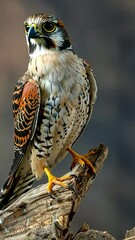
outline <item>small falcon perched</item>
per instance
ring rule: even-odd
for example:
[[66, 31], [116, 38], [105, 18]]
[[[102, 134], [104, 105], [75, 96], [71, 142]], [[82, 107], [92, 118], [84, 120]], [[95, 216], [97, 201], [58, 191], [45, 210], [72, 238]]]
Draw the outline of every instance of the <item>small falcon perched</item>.
[[77, 163], [90, 165], [89, 166], [94, 174], [94, 167], [82, 156], [74, 152], [71, 147], [78, 139], [87, 124], [92, 112], [93, 106], [96, 100], [97, 88], [95, 78], [89, 65], [75, 54], [73, 50], [66, 30], [62, 21], [56, 18], [52, 15], [44, 14], [38, 14], [28, 17], [24, 23], [29, 55], [30, 58], [27, 71], [21, 79], [17, 83], [13, 95], [14, 136], [14, 160], [7, 180], [3, 187], [0, 199], [0, 209], [3, 209], [18, 198], [22, 194], [28, 191], [32, 186], [34, 178], [39, 179], [46, 173], [48, 180], [48, 191], [50, 194], [54, 183], [66, 187], [68, 187], [63, 181], [71, 176], [57, 178], [51, 174], [51, 169], [66, 156], [69, 150], [73, 157], [73, 162], [72, 166]]

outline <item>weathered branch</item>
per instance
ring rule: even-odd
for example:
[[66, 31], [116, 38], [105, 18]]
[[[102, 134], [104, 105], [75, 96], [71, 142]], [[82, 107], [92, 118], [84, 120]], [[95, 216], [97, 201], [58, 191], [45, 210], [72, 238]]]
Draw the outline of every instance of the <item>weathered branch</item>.
[[[66, 235], [69, 229], [70, 223], [79, 205], [81, 200], [89, 189], [92, 184], [94, 180], [93, 175], [90, 171], [88, 167], [83, 168], [79, 165], [72, 170], [72, 174], [76, 175], [77, 178], [73, 176], [70, 180], [66, 181], [70, 186], [74, 186], [75, 191], [74, 191], [57, 186], [54, 186], [53, 190], [57, 198], [53, 199], [48, 195], [47, 190], [47, 184], [39, 186], [31, 190], [27, 193], [22, 196], [15, 202], [6, 209], [0, 212], [0, 239], [6, 239], [10, 240], [23, 239], [66, 239]], [[97, 175], [101, 169], [107, 156], [108, 152], [108, 148], [104, 145], [101, 145], [92, 149], [95, 153], [90, 156], [90, 160], [93, 164]], [[85, 239], [83, 238], [78, 238], [76, 234], [72, 239]], [[71, 236], [72, 235], [68, 235], [67, 239], [71, 239]], [[80, 232], [77, 233], [80, 234]]]
[[[83, 240], [91, 240], [95, 239], [102, 240], [115, 240], [115, 238], [106, 232], [99, 231], [91, 229], [90, 230], [88, 225], [84, 224], [75, 235], [68, 233], [71, 221], [76, 211], [79, 206], [81, 200], [89, 189], [93, 182], [94, 181], [93, 176], [88, 167], [83, 168], [79, 165], [72, 170], [72, 174], [78, 177], [73, 176], [70, 181], [68, 179], [67, 184], [74, 187], [75, 191], [74, 191], [57, 186], [54, 186], [54, 193], [56, 196], [55, 200], [48, 196], [47, 189], [47, 184], [39, 186], [31, 190], [27, 193], [22, 196], [15, 202], [6, 209], [0, 212], [0, 239], [15, 240], [37, 240], [48, 239]], [[95, 153], [90, 156], [90, 160], [93, 164], [95, 168], [96, 172], [96, 177], [101, 169], [108, 154], [108, 149], [105, 145], [101, 145], [92, 149]], [[127, 231], [125, 236], [125, 240], [131, 240], [135, 239], [135, 227], [131, 230]]]
[[135, 226], [133, 229], [129, 230], [127, 230], [125, 237], [125, 239], [123, 240], [135, 240]]

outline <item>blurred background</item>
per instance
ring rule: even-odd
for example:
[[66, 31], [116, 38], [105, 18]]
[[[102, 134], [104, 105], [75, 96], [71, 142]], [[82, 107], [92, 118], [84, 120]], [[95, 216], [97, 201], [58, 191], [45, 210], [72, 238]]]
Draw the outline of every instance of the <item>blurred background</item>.
[[[45, 12], [54, 14], [63, 20], [68, 31], [75, 51], [78, 55], [90, 62], [96, 76], [98, 87], [98, 98], [94, 108], [92, 118], [85, 132], [73, 149], [85, 154], [92, 147], [103, 143], [109, 146], [109, 155], [101, 172], [95, 181], [91, 189], [84, 199], [74, 219], [72, 226], [72, 231], [76, 232], [84, 221], [88, 223], [92, 229], [106, 230], [119, 239], [123, 238], [126, 230], [135, 226], [135, 137], [135, 59], [135, 1], [131, 0], [70, 0], [66, 1], [46, 0], [17, 0], [7, 1], [1, 0], [0, 3], [0, 103], [0, 148], [1, 155], [0, 160], [0, 188], [6, 180], [12, 162], [13, 154], [13, 128], [12, 105], [12, 95], [16, 82], [23, 74], [26, 70], [29, 61], [23, 26], [23, 23], [28, 16], [40, 12]], [[68, 156], [68, 160], [63, 160], [63, 162], [55, 168], [54, 172], [59, 176], [68, 171], [70, 162]], [[45, 177], [42, 182], [47, 181]]]

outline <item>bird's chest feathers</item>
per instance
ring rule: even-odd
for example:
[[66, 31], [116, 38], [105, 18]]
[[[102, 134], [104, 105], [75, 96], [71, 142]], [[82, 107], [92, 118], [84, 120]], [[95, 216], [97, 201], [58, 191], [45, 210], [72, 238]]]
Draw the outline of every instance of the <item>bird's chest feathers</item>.
[[68, 55], [66, 54], [60, 54], [56, 52], [52, 53], [49, 53], [43, 56], [38, 56], [40, 57], [31, 60], [29, 64], [29, 71], [32, 77], [39, 83], [41, 91], [41, 96], [42, 100], [41, 101], [50, 97], [55, 96], [61, 97], [65, 102], [67, 98], [67, 100], [75, 103], [76, 99], [80, 94], [82, 90], [82, 86], [81, 81], [83, 81], [81, 72], [83, 71], [81, 64], [77, 66], [77, 62], [76, 55], [74, 60], [73, 55], [73, 53]]

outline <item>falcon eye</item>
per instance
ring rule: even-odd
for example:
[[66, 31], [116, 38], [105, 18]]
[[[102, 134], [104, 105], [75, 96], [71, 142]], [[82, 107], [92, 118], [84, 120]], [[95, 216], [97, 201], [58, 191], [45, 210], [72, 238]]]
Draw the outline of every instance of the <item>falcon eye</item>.
[[27, 34], [29, 30], [29, 27], [27, 23], [24, 23], [25, 31]]
[[53, 32], [56, 28], [55, 24], [51, 22], [47, 21], [49, 22], [45, 22], [43, 25], [43, 29], [47, 32]]

